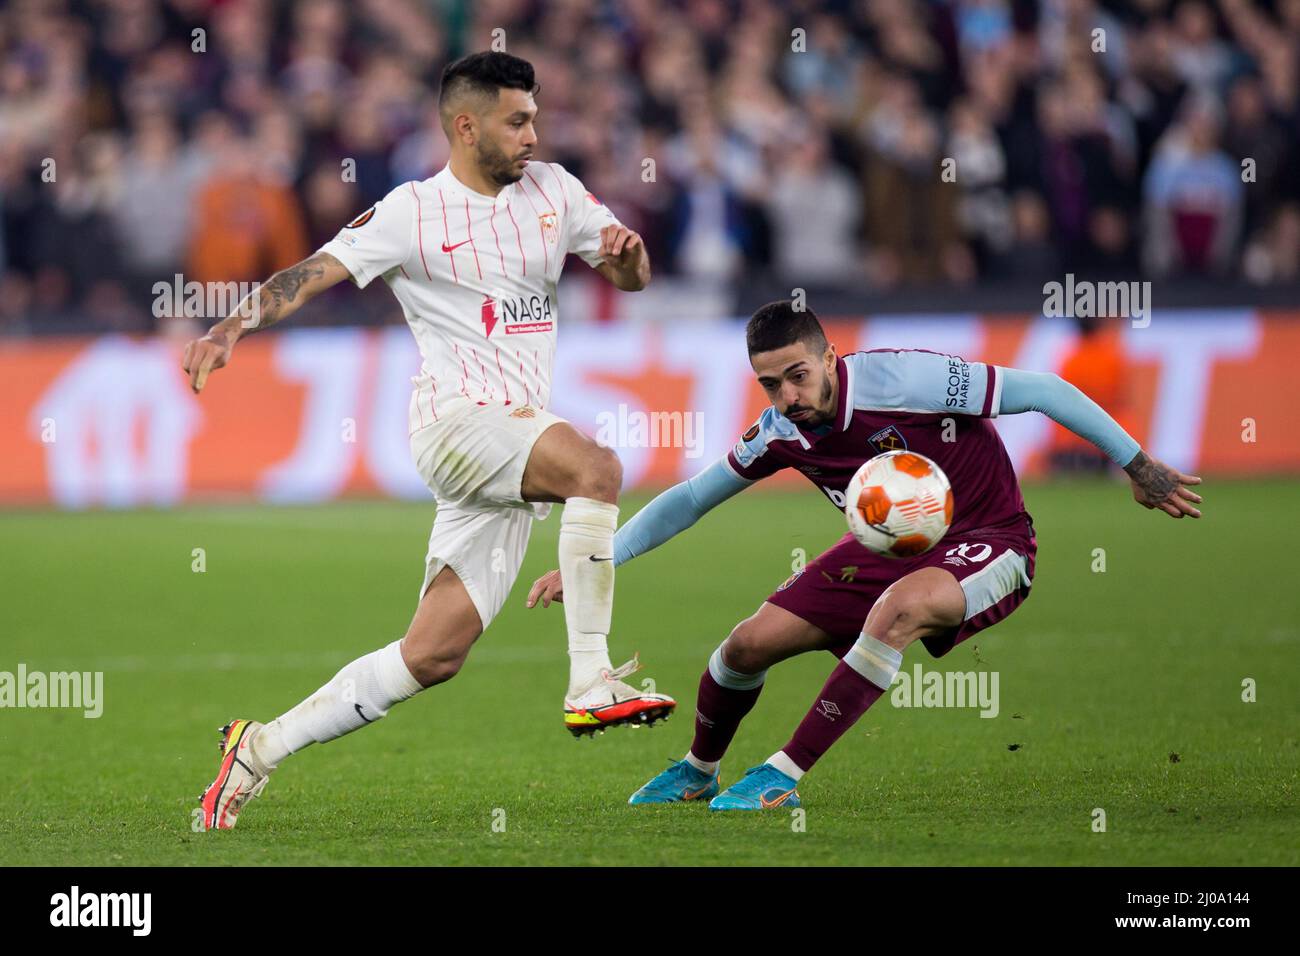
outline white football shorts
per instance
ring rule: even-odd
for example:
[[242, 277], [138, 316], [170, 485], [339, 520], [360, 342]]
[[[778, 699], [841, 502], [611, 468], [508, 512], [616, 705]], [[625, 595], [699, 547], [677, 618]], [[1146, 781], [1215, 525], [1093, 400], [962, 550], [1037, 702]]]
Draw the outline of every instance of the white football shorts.
[[478, 612], [484, 629], [502, 608], [521, 567], [533, 520], [547, 517], [551, 504], [525, 502], [521, 496], [522, 477], [534, 443], [547, 428], [565, 420], [531, 405], [482, 404], [462, 396], [438, 401], [434, 419], [417, 389], [411, 399], [410, 451], [419, 473], [436, 498], [437, 510], [429, 540], [425, 571], [418, 600], [444, 566], [450, 566], [463, 583]]

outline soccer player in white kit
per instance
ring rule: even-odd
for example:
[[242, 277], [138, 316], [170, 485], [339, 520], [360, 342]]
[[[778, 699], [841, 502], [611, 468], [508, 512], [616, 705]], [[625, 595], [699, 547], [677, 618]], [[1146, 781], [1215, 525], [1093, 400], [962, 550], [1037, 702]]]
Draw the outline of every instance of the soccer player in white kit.
[[673, 698], [635, 689], [621, 680], [639, 666], [636, 659], [613, 669], [607, 651], [614, 582], [613, 549], [622, 474], [618, 457], [548, 410], [558, 317], [556, 286], [568, 252], [574, 252], [622, 291], [644, 289], [651, 272], [643, 243], [571, 174], [555, 163], [529, 162], [537, 141], [534, 70], [528, 62], [502, 52], [467, 55], [444, 70], [439, 100], [440, 120], [452, 146], [448, 166], [428, 180], [402, 184], [351, 222], [313, 256], [273, 276], [204, 337], [186, 345], [183, 365], [198, 393], [211, 370], [225, 366], [240, 335], [280, 322], [316, 294], [348, 278], [361, 288], [381, 275], [398, 299], [424, 359], [409, 404], [411, 455], [438, 503], [416, 612], [404, 637], [348, 664], [311, 696], [269, 724], [238, 718], [222, 728], [220, 773], [201, 798], [205, 828], [230, 829], [247, 800], [259, 794], [282, 759], [314, 742], [331, 740], [384, 717], [393, 705], [456, 675], [476, 639], [499, 612], [518, 574], [534, 518], [544, 518], [554, 502], [564, 502], [559, 545], [571, 669], [564, 705], [565, 726], [577, 736], [621, 724], [652, 723], [672, 712]]

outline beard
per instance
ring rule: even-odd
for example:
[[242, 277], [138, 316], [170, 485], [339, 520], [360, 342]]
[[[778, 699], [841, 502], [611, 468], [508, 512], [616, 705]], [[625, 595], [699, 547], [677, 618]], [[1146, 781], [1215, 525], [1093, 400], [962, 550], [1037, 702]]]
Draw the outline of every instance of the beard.
[[[834, 413], [834, 408], [822, 413], [816, 408], [795, 404], [786, 409], [786, 416], [803, 411], [811, 411], [812, 413], [807, 420], [797, 423], [806, 428], [813, 428], [822, 426], [830, 422]], [[829, 405], [832, 392], [830, 377], [825, 375], [817, 403], [818, 407], [825, 407]]]
[[495, 144], [480, 140], [476, 147], [476, 163], [485, 177], [499, 187], [504, 187], [522, 180], [523, 172], [515, 167], [515, 161], [510, 158]]

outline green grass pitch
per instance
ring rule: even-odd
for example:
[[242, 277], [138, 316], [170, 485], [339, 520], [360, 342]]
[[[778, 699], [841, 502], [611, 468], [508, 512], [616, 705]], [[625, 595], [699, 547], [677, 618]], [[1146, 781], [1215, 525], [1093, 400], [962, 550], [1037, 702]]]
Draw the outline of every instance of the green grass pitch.
[[[806, 814], [711, 815], [704, 805], [629, 808], [627, 795], [689, 746], [696, 682], [711, 650], [789, 574], [795, 547], [812, 557], [841, 533], [842, 520], [814, 491], [751, 491], [725, 504], [681, 537], [619, 570], [612, 649], [616, 664], [640, 650], [647, 675], [679, 700], [679, 714], [665, 724], [575, 741], [560, 723], [567, 668], [562, 609], [525, 610], [527, 585], [553, 565], [559, 514], [536, 525], [525, 568], [508, 604], [455, 680], [399, 706], [380, 724], [288, 759], [231, 833], [193, 833], [191, 811], [217, 766], [216, 727], [235, 715], [269, 720], [318, 687], [344, 663], [401, 635], [414, 609], [432, 506], [370, 502], [311, 507], [217, 507], [162, 511], [0, 514], [1, 670], [103, 670], [104, 716], [91, 720], [72, 710], [0, 709], [0, 865], [517, 864], [964, 864], [1169, 865], [1300, 864], [1300, 674], [1293, 482], [1206, 483], [1205, 520], [1176, 522], [1137, 507], [1119, 482], [1070, 482], [1026, 487], [1041, 542], [1033, 595], [1010, 619], [935, 662], [917, 645], [903, 665], [999, 672], [1000, 714], [988, 720], [972, 709], [899, 709], [883, 698], [800, 785]], [[778, 666], [722, 767], [724, 785], [784, 743], [835, 662], [817, 653]], [[205, 549], [206, 572], [192, 571], [194, 548]], [[1244, 679], [1256, 681], [1256, 702], [1242, 701]], [[1106, 832], [1094, 832], [1094, 808], [1105, 810]], [[1092, 571], [1096, 548], [1105, 549], [1105, 573]], [[647, 499], [626, 499], [625, 516]]]

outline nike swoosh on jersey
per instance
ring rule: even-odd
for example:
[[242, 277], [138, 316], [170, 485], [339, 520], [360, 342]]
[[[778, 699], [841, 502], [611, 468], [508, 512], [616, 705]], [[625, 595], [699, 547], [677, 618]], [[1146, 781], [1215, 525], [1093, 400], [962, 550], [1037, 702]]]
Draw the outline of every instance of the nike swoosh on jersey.
[[444, 253], [449, 253], [463, 245], [472, 241], [472, 239], [467, 239], [449, 246], [444, 242], [441, 248]]

